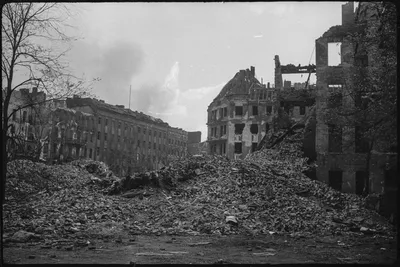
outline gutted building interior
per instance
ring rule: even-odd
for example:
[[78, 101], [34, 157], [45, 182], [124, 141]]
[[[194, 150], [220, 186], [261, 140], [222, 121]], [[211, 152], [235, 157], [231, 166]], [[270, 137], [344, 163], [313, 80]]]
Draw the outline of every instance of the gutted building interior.
[[255, 77], [255, 67], [249, 69], [241, 70], [225, 85], [217, 96], [208, 107], [208, 133], [209, 153], [214, 154], [226, 155], [229, 158], [243, 158], [250, 152], [255, 150], [259, 141], [270, 131], [273, 116], [276, 111], [276, 94], [275, 89], [270, 87], [269, 83], [266, 85], [259, 82]]

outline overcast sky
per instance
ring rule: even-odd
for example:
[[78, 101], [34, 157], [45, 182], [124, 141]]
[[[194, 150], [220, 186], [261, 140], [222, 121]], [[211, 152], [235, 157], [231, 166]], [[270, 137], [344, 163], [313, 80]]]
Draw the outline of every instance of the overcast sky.
[[[111, 104], [129, 105], [129, 88], [132, 88], [130, 108], [162, 119], [171, 125], [189, 131], [202, 131], [202, 140], [206, 139], [206, 129], [207, 107], [222, 88], [239, 70], [254, 66], [257, 78], [266, 82], [274, 83], [274, 55], [279, 55], [282, 64], [304, 64], [315, 63], [315, 40], [332, 26], [341, 24], [341, 6], [345, 2], [253, 2], [249, 3], [75, 3], [80, 12], [69, 21], [77, 27], [71, 33], [82, 38], [74, 43], [69, 58], [71, 66], [77, 75], [85, 74], [88, 79], [98, 77], [102, 80], [95, 84], [93, 94]], [[304, 82], [307, 77], [299, 75], [284, 75], [283, 79]]]

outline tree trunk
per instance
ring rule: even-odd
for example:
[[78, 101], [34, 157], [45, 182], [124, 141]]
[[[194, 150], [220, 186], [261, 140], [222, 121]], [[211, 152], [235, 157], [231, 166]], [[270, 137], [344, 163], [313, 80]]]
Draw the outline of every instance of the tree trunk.
[[372, 151], [373, 143], [374, 143], [372, 140], [371, 142], [368, 149], [366, 161], [366, 180], [365, 182], [363, 196], [367, 196], [370, 192], [370, 164]]
[[2, 152], [2, 159], [3, 157], [2, 164], [2, 192], [1, 190], [2, 198], [2, 204], [4, 204], [5, 200], [5, 192], [6, 182], [7, 164], [8, 160], [7, 149], [7, 128], [4, 128], [5, 124], [6, 125], [5, 121], [3, 126], [2, 133], [2, 139], [3, 141], [1, 146]]

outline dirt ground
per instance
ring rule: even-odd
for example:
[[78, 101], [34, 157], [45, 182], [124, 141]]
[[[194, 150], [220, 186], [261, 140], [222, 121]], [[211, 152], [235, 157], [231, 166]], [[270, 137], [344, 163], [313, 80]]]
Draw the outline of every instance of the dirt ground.
[[76, 264], [80, 263], [87, 264], [126, 264], [130, 263], [143, 264], [201, 264], [224, 263], [242, 264], [246, 263], [255, 264], [267, 263], [272, 264], [327, 263], [394, 264], [397, 260], [397, 242], [396, 238], [373, 236], [354, 236], [294, 237], [279, 235], [245, 236], [153, 236], [136, 235], [117, 240], [86, 240], [87, 243], [79, 246], [67, 240], [63, 243], [48, 245], [41, 243], [26, 243], [22, 244], [12, 243], [3, 244], [4, 263], [13, 264]]

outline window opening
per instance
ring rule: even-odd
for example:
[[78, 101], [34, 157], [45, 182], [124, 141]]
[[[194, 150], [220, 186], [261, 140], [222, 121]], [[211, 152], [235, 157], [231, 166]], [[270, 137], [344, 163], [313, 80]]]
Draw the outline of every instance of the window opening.
[[237, 154], [241, 154], [242, 152], [242, 143], [236, 142], [235, 145], [234, 150], [235, 148], [235, 153]]
[[365, 190], [366, 193], [366, 189], [367, 175], [366, 171], [356, 171], [356, 178], [355, 176], [356, 182], [355, 180], [356, 192], [354, 192], [358, 195], [362, 195]]
[[245, 124], [235, 124], [235, 134], [242, 134], [243, 130], [245, 126]]
[[305, 115], [305, 109], [306, 111], [305, 107], [306, 106], [300, 106], [300, 115]]
[[242, 116], [243, 114], [243, 106], [235, 106], [235, 115], [238, 116]]
[[342, 171], [329, 171], [329, 186], [336, 190], [341, 191], [342, 189]]
[[252, 106], [252, 111], [254, 116], [257, 116], [258, 114], [258, 106]]
[[332, 43], [328, 43], [328, 66], [337, 66], [341, 64], [341, 42], [330, 42]]
[[250, 128], [250, 132], [253, 134], [258, 134], [258, 124], [251, 124]]

